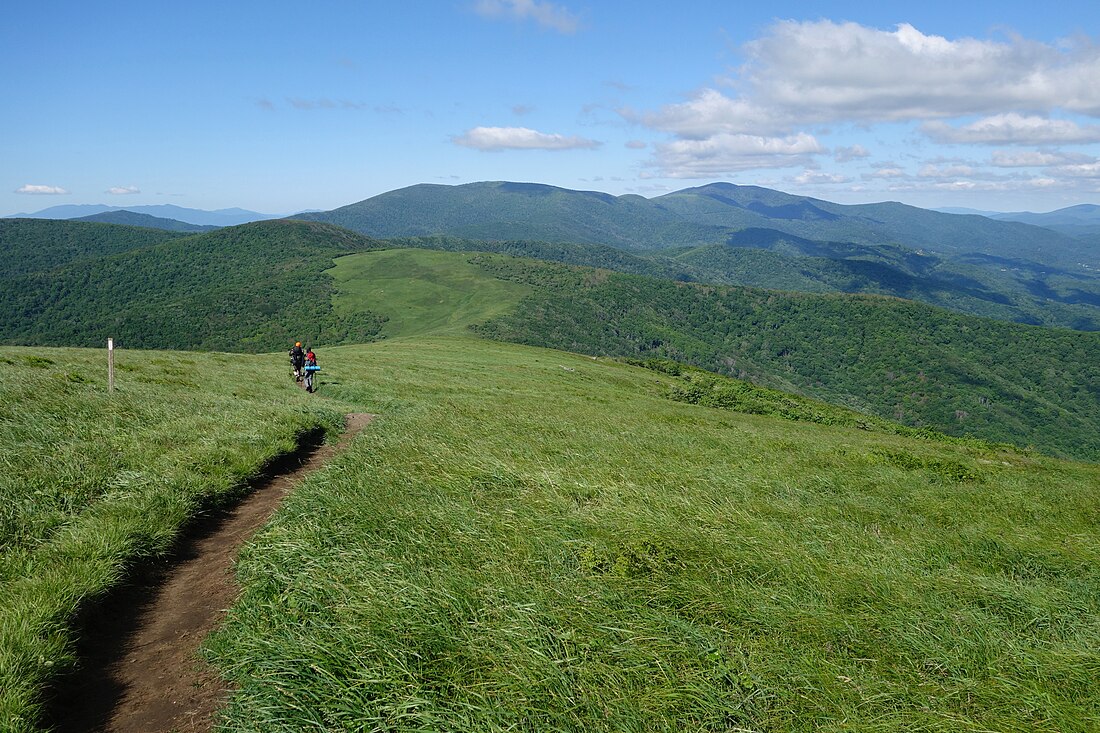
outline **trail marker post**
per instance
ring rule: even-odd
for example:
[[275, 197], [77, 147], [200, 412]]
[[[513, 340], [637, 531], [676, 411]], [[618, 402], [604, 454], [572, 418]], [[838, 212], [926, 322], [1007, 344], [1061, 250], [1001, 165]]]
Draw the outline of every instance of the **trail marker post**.
[[113, 393], [114, 389], [114, 349], [113, 338], [108, 338], [107, 342], [108, 360], [108, 373], [109, 393]]

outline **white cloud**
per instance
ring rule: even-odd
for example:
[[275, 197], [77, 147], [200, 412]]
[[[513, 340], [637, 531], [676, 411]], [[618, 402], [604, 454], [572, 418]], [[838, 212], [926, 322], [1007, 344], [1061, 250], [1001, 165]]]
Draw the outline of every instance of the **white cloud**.
[[630, 140], [625, 143], [625, 147], [629, 149], [644, 149], [649, 146], [646, 142], [639, 140]]
[[1020, 167], [1044, 167], [1095, 162], [1095, 158], [1087, 155], [1072, 153], [1036, 151], [995, 151], [991, 157], [990, 164], [997, 167], [1011, 168]]
[[824, 20], [813, 22], [782, 21], [772, 26], [767, 35], [746, 45], [747, 61], [739, 71], [739, 86], [747, 88], [752, 99], [770, 108], [801, 111], [803, 116], [820, 121], [843, 119], [869, 121], [928, 119], [976, 114], [994, 114], [1009, 109], [1043, 110], [1056, 108], [1100, 116], [1100, 48], [1087, 41], [1065, 41], [1053, 46], [1013, 36], [1004, 42], [969, 38], [954, 40], [925, 34], [908, 24], [900, 24], [891, 32], [855, 24]]
[[890, 179], [907, 178], [908, 174], [900, 167], [880, 167], [874, 171], [861, 176], [864, 180], [885, 179]]
[[1059, 166], [1056, 170], [1058, 174], [1074, 178], [1100, 179], [1100, 161], [1096, 162]]
[[920, 129], [936, 142], [965, 144], [1026, 145], [1075, 144], [1100, 142], [1100, 125], [1079, 125], [1071, 120], [1055, 119], [1031, 115], [1027, 116], [1016, 113], [1005, 113], [987, 117], [964, 126], [954, 127], [940, 121], [926, 122]]
[[819, 171], [809, 170], [805, 170], [803, 173], [790, 179], [795, 183], [806, 185], [823, 184], [841, 184], [850, 182], [852, 180], [845, 176], [837, 174], [831, 174]]
[[535, 149], [552, 151], [582, 149], [593, 149], [601, 146], [600, 142], [580, 137], [545, 133], [522, 127], [476, 127], [459, 136], [451, 138], [455, 144], [484, 151], [494, 151], [524, 149], [531, 150]]
[[142, 193], [139, 188], [131, 186], [124, 186], [122, 187], [111, 187], [104, 192], [111, 195], [129, 195]]
[[481, 16], [489, 18], [507, 17], [518, 20], [531, 20], [544, 27], [566, 34], [576, 33], [580, 25], [578, 18], [567, 9], [550, 2], [535, 0], [477, 0], [474, 9]]
[[977, 171], [974, 167], [960, 164], [943, 166], [938, 166], [929, 164], [922, 167], [917, 175], [922, 178], [930, 178], [943, 179], [948, 178], [971, 177], [976, 175]]
[[640, 114], [628, 109], [620, 110], [620, 114], [629, 120], [663, 132], [668, 132], [685, 139], [702, 139], [719, 134], [771, 135], [788, 129], [791, 120], [777, 110], [767, 109], [745, 99], [732, 99], [713, 89], [704, 89], [696, 97], [685, 103], [668, 105], [657, 112]]
[[66, 195], [71, 192], [61, 187], [45, 185], [26, 184], [15, 190], [16, 194], [43, 195]]
[[[921, 130], [931, 143], [1052, 146], [1100, 142], [1100, 125], [1081, 122], [1081, 116], [1100, 116], [1100, 44], [1085, 36], [1045, 43], [1010, 34], [993, 38], [947, 37], [926, 33], [906, 23], [884, 30], [852, 22], [816, 21], [776, 21], [761, 36], [743, 46], [743, 63], [715, 85], [697, 90], [690, 98], [650, 110], [618, 109], [622, 119], [668, 135], [668, 141], [654, 145], [649, 167], [670, 177], [714, 177], [747, 170], [797, 166], [816, 172], [815, 160], [828, 153], [809, 132], [822, 136], [833, 134], [821, 128], [838, 124], [855, 126], [923, 124]], [[861, 178], [884, 185], [920, 182], [923, 191], [940, 184], [960, 190], [990, 180], [992, 170], [976, 163], [962, 165], [931, 161], [916, 175], [895, 164], [881, 164]], [[1053, 160], [1041, 164], [1049, 178], [1071, 164], [1065, 175], [1090, 176], [1089, 160]], [[833, 148], [830, 155], [838, 165], [871, 157], [869, 151], [860, 144]], [[997, 167], [1019, 167], [1004, 153]], [[829, 173], [801, 174], [806, 183]]]
[[773, 137], [727, 134], [723, 133], [701, 140], [677, 140], [656, 145], [655, 165], [666, 178], [705, 178], [730, 174], [735, 172], [762, 168], [805, 167], [811, 164], [813, 155], [824, 151], [814, 136], [804, 133], [783, 137]]
[[849, 121], [862, 123], [937, 119], [979, 114], [996, 115], [1013, 109], [1058, 110], [1100, 115], [1100, 47], [1081, 40], [1049, 45], [1014, 37], [1004, 42], [966, 38], [955, 40], [926, 34], [905, 23], [888, 32], [855, 23], [782, 21], [771, 26], [766, 35], [745, 45], [747, 60], [727, 83], [742, 93], [732, 98], [715, 89], [703, 89], [689, 102], [668, 105], [653, 113], [620, 112], [627, 119], [686, 138], [703, 138], [717, 133], [786, 134], [796, 124]]
[[870, 152], [865, 149], [862, 145], [857, 144], [849, 147], [839, 147], [834, 150], [834, 158], [837, 163], [844, 163], [854, 160], [866, 158], [870, 156]]

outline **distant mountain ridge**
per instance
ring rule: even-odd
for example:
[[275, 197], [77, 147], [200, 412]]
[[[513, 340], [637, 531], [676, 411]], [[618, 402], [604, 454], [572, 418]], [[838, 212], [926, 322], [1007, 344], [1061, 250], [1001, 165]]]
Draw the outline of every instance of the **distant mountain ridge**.
[[1020, 222], [1040, 226], [1075, 237], [1091, 237], [1100, 247], [1100, 205], [1080, 204], [1045, 213], [1020, 212], [992, 214], [991, 218], [999, 220]]
[[257, 221], [281, 218], [277, 215], [265, 214], [238, 208], [230, 208], [211, 211], [176, 206], [168, 204], [136, 206], [110, 206], [99, 204], [95, 205], [63, 205], [51, 207], [31, 214], [23, 213], [15, 214], [5, 218], [75, 219], [122, 210], [164, 219], [169, 219], [201, 226], [233, 226]]
[[962, 312], [1018, 322], [1100, 331], [1100, 248], [1095, 243], [1030, 224], [931, 211], [897, 203], [843, 205], [759, 187], [719, 183], [685, 189], [651, 199], [572, 190], [537, 183], [483, 182], [455, 186], [423, 184], [389, 192], [327, 212], [298, 215], [299, 219], [331, 223], [377, 238], [443, 237], [491, 242], [534, 242], [611, 247], [650, 259], [674, 259], [686, 278], [719, 284], [738, 284], [813, 292], [863, 292], [905, 297]]
[[80, 217], [71, 220], [98, 223], [118, 224], [129, 226], [135, 226], [173, 231], [195, 233], [211, 231], [220, 227], [212, 225], [197, 225], [173, 219], [169, 219], [132, 212], [128, 210], [112, 210], [84, 217]]
[[592, 191], [577, 191], [536, 183], [484, 182], [454, 186], [422, 184], [389, 192], [326, 212], [299, 215], [295, 218], [333, 223], [376, 238], [441, 235], [492, 240], [518, 239], [608, 245], [635, 251], [725, 243], [733, 233], [746, 228], [773, 229], [805, 239], [900, 246], [951, 257], [976, 253], [1061, 267], [1078, 268], [1082, 262], [1100, 269], [1100, 251], [1076, 238], [1024, 223], [942, 213], [893, 202], [855, 205], [844, 205], [753, 186], [717, 183], [682, 190], [651, 199], [633, 195], [616, 196]]

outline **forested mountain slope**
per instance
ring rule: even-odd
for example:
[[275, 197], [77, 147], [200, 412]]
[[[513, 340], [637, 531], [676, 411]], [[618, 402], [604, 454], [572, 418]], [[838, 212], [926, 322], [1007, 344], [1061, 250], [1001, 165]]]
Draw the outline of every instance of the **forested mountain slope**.
[[[279, 220], [249, 224], [186, 237], [144, 229], [117, 227], [133, 234], [136, 240], [98, 246], [95, 255], [54, 266], [50, 258], [19, 254], [22, 269], [5, 275], [0, 296], [0, 340], [6, 343], [91, 346], [103, 344], [109, 335], [128, 348], [176, 348], [263, 351], [282, 348], [287, 341], [366, 341], [376, 335], [382, 319], [361, 313], [354, 323], [345, 322], [332, 311], [332, 279], [322, 275], [338, 255], [379, 247], [377, 243], [353, 232], [322, 224]], [[111, 225], [45, 221], [38, 231], [80, 232], [84, 226], [112, 229]]]

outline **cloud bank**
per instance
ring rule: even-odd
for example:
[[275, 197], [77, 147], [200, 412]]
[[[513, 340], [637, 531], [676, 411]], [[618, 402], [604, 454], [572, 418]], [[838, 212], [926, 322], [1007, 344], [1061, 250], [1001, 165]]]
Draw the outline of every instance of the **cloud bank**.
[[[896, 164], [873, 164], [870, 152], [861, 145], [841, 145], [830, 151], [818, 138], [832, 133], [824, 127], [839, 125], [862, 131], [863, 136], [878, 125], [907, 126], [916, 134], [909, 142], [918, 147], [921, 139], [936, 145], [1043, 147], [1048, 158], [1012, 156], [1002, 151], [988, 165], [1003, 167], [1044, 167], [1061, 176], [1093, 177], [1095, 159], [1065, 158], [1057, 146], [1100, 144], [1100, 126], [1081, 118], [1100, 117], [1100, 47], [1085, 37], [1046, 44], [1013, 35], [995, 39], [949, 38], [927, 34], [905, 22], [888, 31], [850, 22], [818, 21], [779, 21], [742, 48], [744, 61], [713, 85], [698, 90], [687, 99], [650, 110], [619, 109], [625, 120], [668, 136], [668, 141], [654, 144], [649, 166], [668, 178], [709, 178], [755, 169], [802, 167], [803, 172], [787, 180], [808, 185], [847, 183], [847, 174], [819, 172], [818, 158], [831, 152], [835, 164], [858, 164], [866, 160], [876, 170], [863, 174], [864, 180], [921, 179], [963, 188], [962, 179], [992, 176], [976, 165], [926, 163], [914, 175]], [[1049, 186], [1049, 177], [1035, 178], [1031, 185]]]

